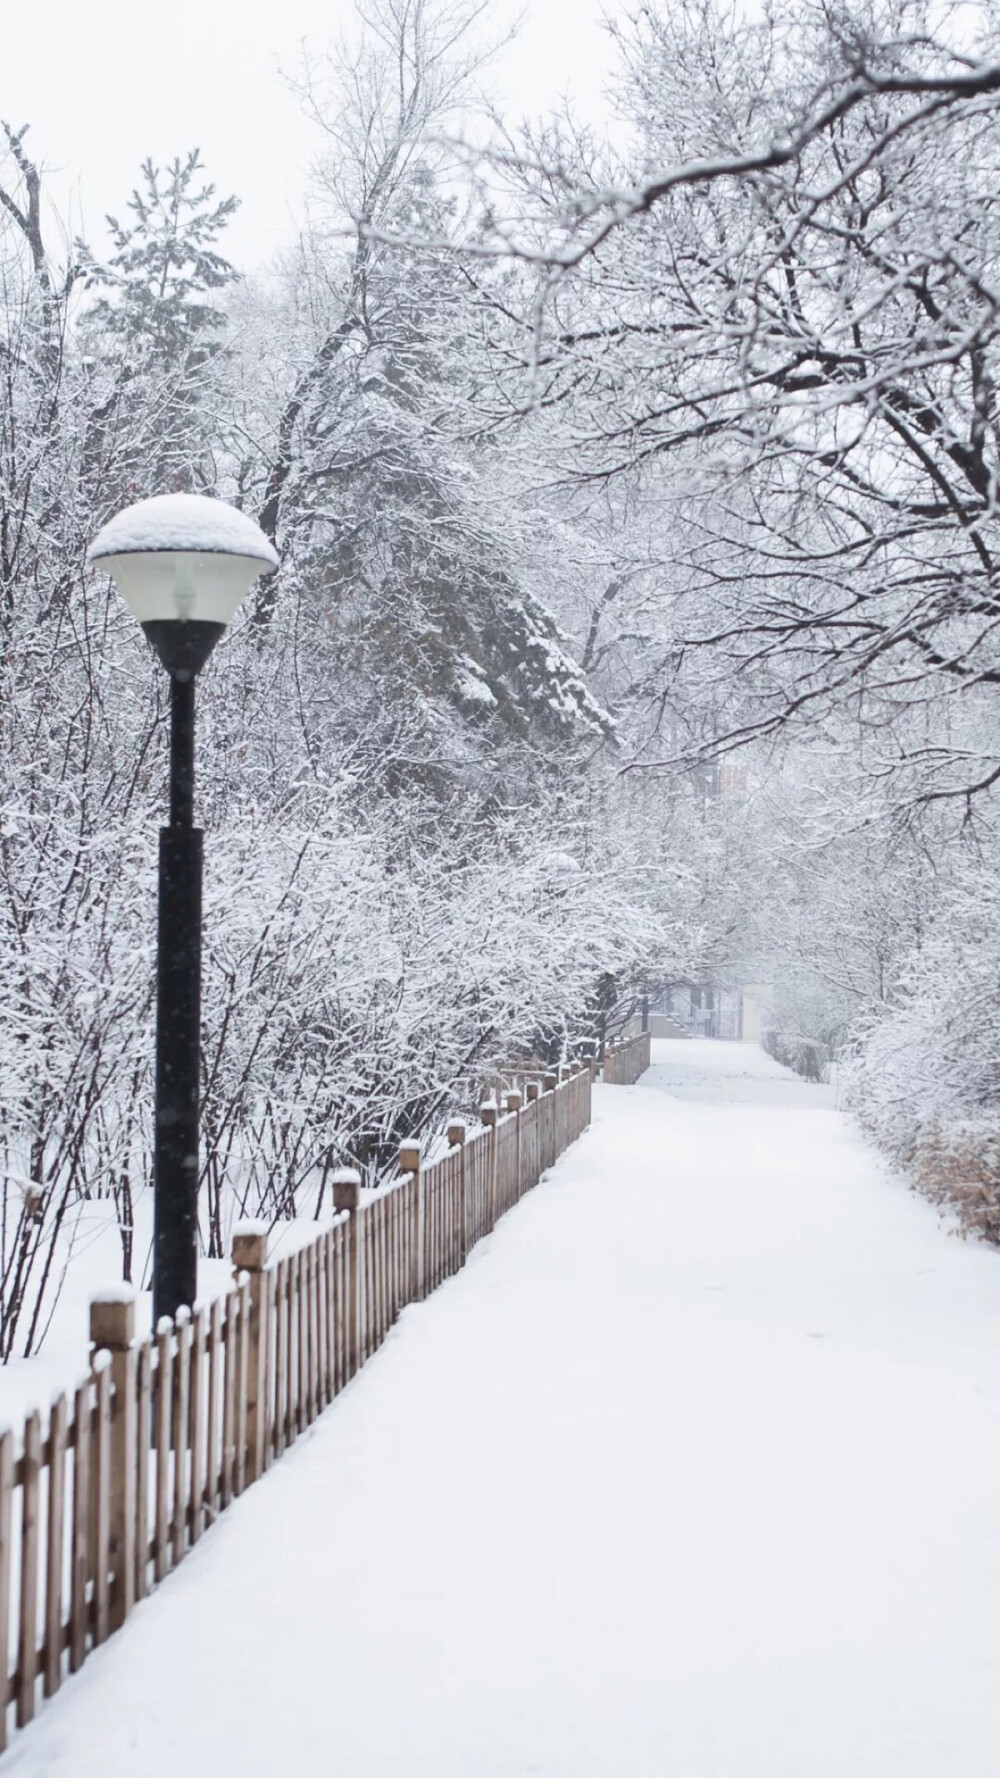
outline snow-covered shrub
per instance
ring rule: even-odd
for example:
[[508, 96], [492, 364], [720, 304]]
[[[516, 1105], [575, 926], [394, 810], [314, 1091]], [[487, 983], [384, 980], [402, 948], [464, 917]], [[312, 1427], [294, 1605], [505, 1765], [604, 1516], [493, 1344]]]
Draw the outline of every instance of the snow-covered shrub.
[[878, 1143], [909, 1172], [924, 1192], [955, 1207], [963, 1227], [1000, 1240], [1000, 890], [994, 858], [982, 855], [964, 863], [943, 895], [903, 976], [896, 1002], [861, 1030], [841, 1073], [849, 1102]]
[[975, 1117], [942, 1116], [918, 1136], [912, 1160], [912, 1173], [917, 1184], [928, 1196], [956, 1210], [962, 1228], [1000, 1245], [1000, 1112], [983, 1109]]
[[829, 1067], [833, 1058], [827, 1046], [814, 1039], [795, 1033], [783, 1032], [767, 1026], [761, 1033], [761, 1044], [765, 1051], [781, 1064], [793, 1070], [809, 1081], [820, 1082], [828, 1078]]

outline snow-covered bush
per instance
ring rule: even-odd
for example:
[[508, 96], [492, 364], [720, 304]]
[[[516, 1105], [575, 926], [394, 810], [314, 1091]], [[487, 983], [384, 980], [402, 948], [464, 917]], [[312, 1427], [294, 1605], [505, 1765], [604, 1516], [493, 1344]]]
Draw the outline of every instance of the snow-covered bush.
[[784, 1066], [790, 1068], [809, 1081], [820, 1082], [827, 1078], [829, 1066], [833, 1058], [826, 1048], [814, 1039], [765, 1026], [761, 1033], [761, 1044], [767, 1053]]
[[905, 1168], [930, 1196], [954, 1206], [964, 1227], [1000, 1239], [1000, 884], [992, 846], [989, 854], [966, 860], [942, 895], [904, 974], [895, 1003], [861, 1029], [842, 1072], [848, 1101], [882, 1147]]

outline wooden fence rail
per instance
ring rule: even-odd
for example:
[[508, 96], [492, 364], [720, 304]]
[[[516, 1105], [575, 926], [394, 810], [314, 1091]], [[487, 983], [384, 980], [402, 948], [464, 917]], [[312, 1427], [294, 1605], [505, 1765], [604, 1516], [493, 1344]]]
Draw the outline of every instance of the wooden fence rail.
[[462, 1266], [469, 1250], [585, 1129], [590, 1120], [591, 1070], [574, 1063], [483, 1109], [481, 1125], [449, 1124], [447, 1147], [427, 1160], [417, 1142], [401, 1146], [398, 1176], [377, 1190], [362, 1190], [359, 1175], [347, 1169], [333, 1176], [334, 1215], [295, 1251], [269, 1262], [267, 1225], [243, 1223], [232, 1238], [234, 1282], [224, 1297], [160, 1325], [153, 1337], [136, 1338], [134, 1294], [125, 1289], [103, 1293], [91, 1306], [92, 1370], [88, 1379], [53, 1403], [46, 1427], [38, 1411], [28, 1414], [19, 1447], [11, 1430], [0, 1433], [0, 1685], [6, 1682], [6, 1707], [0, 1707], [0, 1748], [6, 1747], [11, 1706], [19, 1726], [31, 1721], [41, 1695], [48, 1698], [191, 1548], [220, 1513], [291, 1445], [380, 1345], [404, 1305], [422, 1299]]
[[651, 1034], [647, 1031], [606, 1046], [603, 1061], [603, 1078], [606, 1084], [623, 1085], [633, 1085], [650, 1065], [651, 1053]]

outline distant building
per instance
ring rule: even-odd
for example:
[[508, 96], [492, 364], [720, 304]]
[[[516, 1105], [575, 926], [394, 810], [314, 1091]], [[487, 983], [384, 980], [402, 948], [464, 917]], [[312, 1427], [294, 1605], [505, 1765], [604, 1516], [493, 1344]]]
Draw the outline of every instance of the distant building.
[[767, 996], [765, 990], [757, 985], [735, 988], [680, 981], [669, 984], [649, 999], [649, 1026], [652, 1037], [682, 1037], [693, 1036], [759, 1042]]

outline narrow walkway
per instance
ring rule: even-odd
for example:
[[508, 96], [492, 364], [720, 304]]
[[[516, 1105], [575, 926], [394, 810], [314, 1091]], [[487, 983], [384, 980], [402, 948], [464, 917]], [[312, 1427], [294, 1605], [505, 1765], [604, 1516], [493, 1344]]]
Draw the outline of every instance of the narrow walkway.
[[1000, 1255], [948, 1237], [930, 1208], [882, 1173], [828, 1098], [739, 1045], [654, 1044], [654, 1066], [639, 1087], [599, 1092], [594, 1128], [429, 1303], [407, 1310], [386, 1347], [314, 1430], [227, 1518], [14, 1745], [3, 1772], [71, 1778], [587, 1778], [996, 1778], [1000, 1765]]

